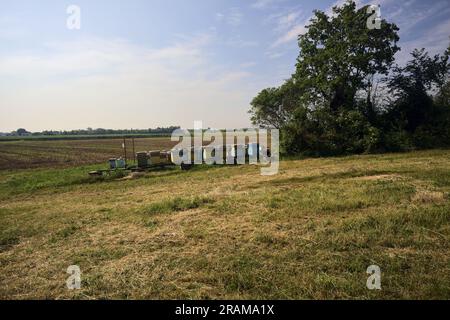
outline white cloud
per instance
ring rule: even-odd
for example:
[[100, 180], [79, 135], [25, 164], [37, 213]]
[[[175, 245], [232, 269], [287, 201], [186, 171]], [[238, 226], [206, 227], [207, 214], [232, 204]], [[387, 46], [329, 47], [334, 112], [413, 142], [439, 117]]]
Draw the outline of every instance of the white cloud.
[[257, 41], [253, 40], [248, 40], [241, 38], [243, 37], [239, 35], [231, 37], [227, 40], [224, 41], [224, 44], [227, 45], [239, 48], [250, 47], [255, 47], [259, 45], [259, 44]]
[[176, 124], [191, 128], [194, 120], [203, 120], [206, 126], [225, 127], [241, 127], [249, 125], [247, 111], [249, 102], [256, 91], [251, 82], [247, 81], [251, 74], [239, 67], [235, 69], [227, 69], [211, 62], [208, 53], [208, 46], [212, 40], [208, 35], [199, 35], [160, 49], [137, 46], [121, 40], [93, 39], [86, 39], [72, 43], [59, 43], [47, 44], [47, 54], [0, 56], [0, 111], [3, 115], [0, 119], [0, 129], [9, 130], [23, 126], [30, 130], [82, 128], [89, 126], [121, 128], [128, 127], [143, 128]]
[[410, 53], [416, 48], [424, 48], [431, 54], [443, 53], [449, 43], [450, 20], [447, 18], [450, 14], [450, 8], [447, 1], [440, 1], [433, 3], [427, 3], [416, 0], [411, 0], [400, 3], [390, 0], [381, 1], [381, 15], [389, 21], [396, 23], [399, 28], [400, 42], [401, 51], [396, 54], [396, 62], [402, 65], [411, 58]]
[[292, 12], [287, 15], [282, 17], [279, 22], [281, 26], [282, 25], [285, 26], [289, 26], [294, 22], [295, 22], [297, 18], [298, 18], [301, 13], [301, 11], [295, 11], [297, 12]]
[[401, 43], [401, 51], [397, 53], [396, 58], [396, 62], [401, 65], [405, 64], [411, 57], [410, 53], [415, 49], [419, 49], [424, 48], [432, 55], [437, 54], [442, 54], [449, 45], [450, 41], [449, 36], [450, 24], [450, 20], [446, 20], [436, 25], [419, 37], [413, 40]]
[[259, 9], [263, 9], [267, 7], [276, 1], [277, 0], [256, 0], [256, 1], [252, 3], [251, 7], [254, 8]]
[[223, 21], [223, 20], [225, 17], [226, 16], [222, 13], [216, 13], [216, 20], [219, 21]]
[[239, 8], [235, 7], [236, 8], [231, 8], [229, 13], [227, 16], [226, 20], [228, 24], [234, 27], [238, 26], [241, 24], [243, 16]]
[[294, 26], [281, 36], [273, 43], [272, 47], [276, 47], [282, 44], [284, 44], [292, 41], [297, 39], [299, 35], [305, 33], [306, 31], [305, 23], [301, 23]]
[[[381, 7], [381, 14], [389, 20], [393, 20], [400, 26], [400, 32], [407, 32], [421, 21], [433, 16], [443, 10], [449, 11], [448, 4], [446, 1], [441, 1], [430, 6], [428, 5], [425, 10], [418, 10], [414, 11], [409, 9], [415, 0], [403, 2], [396, 9], [397, 2], [393, 0], [379, 0], [375, 1], [367, 0], [355, 0], [357, 7], [361, 7], [368, 4], [379, 4]], [[276, 39], [272, 46], [274, 47], [294, 41], [301, 34], [305, 33], [307, 30], [305, 27], [313, 17], [312, 15], [300, 22], [296, 21], [296, 19], [290, 19], [297, 22], [280, 36]], [[336, 6], [342, 6], [347, 0], [337, 0], [323, 11], [328, 15], [332, 15], [333, 11], [331, 10]]]
[[280, 52], [270, 52], [266, 53], [269, 58], [272, 59], [277, 59], [283, 56], [286, 53]]
[[[286, 31], [279, 37], [276, 40], [272, 45], [272, 47], [276, 47], [280, 45], [285, 44], [297, 40], [298, 36], [306, 32], [307, 31], [306, 26], [312, 18], [314, 16], [312, 15], [302, 21], [297, 21], [298, 17], [300, 17], [300, 14], [294, 15], [296, 14], [292, 13], [284, 18], [284, 23], [290, 27], [289, 30]], [[346, 0], [337, 0], [324, 11], [328, 15], [332, 15], [332, 8], [336, 6], [340, 6], [346, 2]], [[359, 4], [359, 0], [355, 0], [356, 3]]]
[[431, 5], [417, 6], [411, 8], [412, 1], [403, 4], [399, 5], [395, 11], [391, 10], [382, 10], [382, 16], [384, 11], [386, 11], [386, 18], [391, 21], [395, 22], [400, 28], [400, 35], [407, 34], [414, 28], [424, 21], [443, 14], [450, 15], [450, 8], [447, 1], [443, 1], [437, 2]]
[[272, 45], [272, 49], [273, 48], [297, 38], [298, 34], [297, 32], [301, 32], [304, 30], [300, 27], [304, 25], [303, 16], [303, 12], [301, 8], [297, 7], [296, 8], [292, 8], [288, 11], [284, 11], [270, 15], [266, 20], [267, 23], [275, 23], [274, 31], [279, 34], [278, 38], [276, 40]]
[[237, 27], [237, 26], [241, 25], [243, 18], [243, 14], [239, 8], [237, 7], [233, 7], [228, 10], [228, 11], [224, 13], [220, 12], [215, 14], [215, 17], [218, 22], [224, 22], [229, 25], [233, 27]]
[[257, 64], [257, 63], [252, 61], [251, 62], [247, 62], [243, 63], [240, 64], [240, 67], [246, 69], [246, 68], [250, 68], [258, 65]]

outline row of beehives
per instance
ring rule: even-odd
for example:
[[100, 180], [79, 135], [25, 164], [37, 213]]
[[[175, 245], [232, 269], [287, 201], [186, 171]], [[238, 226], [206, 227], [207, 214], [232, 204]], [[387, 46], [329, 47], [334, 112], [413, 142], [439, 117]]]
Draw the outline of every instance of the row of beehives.
[[169, 151], [151, 151], [147, 152], [138, 152], [136, 153], [137, 165], [139, 168], [145, 168], [152, 165], [167, 165], [172, 163], [171, 160], [171, 152]]
[[[211, 164], [218, 163], [236, 163], [238, 158], [245, 159], [246, 161], [251, 157], [258, 160], [261, 153], [269, 157], [270, 157], [270, 149], [263, 150], [264, 147], [256, 143], [252, 143], [247, 145], [222, 145], [222, 155], [217, 152], [218, 146], [191, 147], [190, 150], [182, 149], [173, 149], [169, 151], [160, 151], [138, 152], [136, 154], [138, 168], [145, 168], [150, 166], [159, 165], [163, 166], [180, 162], [180, 159], [186, 159], [186, 151], [191, 153], [188, 163], [198, 163], [199, 159], [203, 163], [207, 163]], [[219, 157], [222, 161], [218, 161]], [[187, 164], [185, 160], [182, 161]]]

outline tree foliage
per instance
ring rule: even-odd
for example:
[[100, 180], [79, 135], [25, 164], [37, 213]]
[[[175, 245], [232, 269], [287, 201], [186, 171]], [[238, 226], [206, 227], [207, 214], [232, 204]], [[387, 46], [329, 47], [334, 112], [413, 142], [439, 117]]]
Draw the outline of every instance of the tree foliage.
[[[382, 20], [380, 29], [368, 29], [366, 23], [368, 18], [367, 7], [358, 9], [353, 0], [333, 9], [331, 16], [321, 11], [315, 11], [306, 32], [298, 37], [300, 52], [297, 60], [295, 74], [280, 87], [264, 89], [251, 102], [251, 119], [256, 126], [281, 128], [282, 150], [286, 153], [302, 153], [318, 155], [344, 154], [388, 150], [399, 150], [430, 145], [430, 141], [421, 144], [417, 141], [431, 140], [435, 141], [436, 129], [430, 126], [437, 117], [441, 118], [439, 125], [441, 129], [449, 124], [447, 119], [449, 94], [448, 77], [448, 51], [443, 55], [429, 56], [424, 49], [413, 51], [411, 60], [404, 67], [394, 66], [395, 54], [401, 49], [397, 46], [399, 29], [395, 24]], [[387, 105], [379, 104], [376, 97], [379, 82], [385, 85], [385, 100], [391, 100]]]

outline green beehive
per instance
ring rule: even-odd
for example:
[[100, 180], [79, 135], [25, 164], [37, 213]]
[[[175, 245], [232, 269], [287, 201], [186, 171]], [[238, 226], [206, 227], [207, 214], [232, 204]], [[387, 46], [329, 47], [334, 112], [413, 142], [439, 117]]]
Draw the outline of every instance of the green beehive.
[[119, 158], [117, 159], [116, 160], [116, 166], [118, 169], [122, 169], [126, 168], [127, 164], [125, 160], [123, 158]]
[[148, 156], [147, 152], [137, 152], [136, 155], [137, 160], [137, 164], [139, 168], [144, 168], [148, 167]]

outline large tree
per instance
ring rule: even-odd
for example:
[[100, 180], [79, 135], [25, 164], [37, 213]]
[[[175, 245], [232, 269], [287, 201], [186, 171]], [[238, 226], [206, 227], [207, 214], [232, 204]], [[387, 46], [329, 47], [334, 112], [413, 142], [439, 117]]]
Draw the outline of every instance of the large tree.
[[315, 14], [307, 28], [307, 32], [299, 37], [300, 54], [297, 60], [296, 70], [294, 77], [302, 92], [308, 92], [308, 103], [315, 104], [319, 101], [335, 113], [344, 107], [351, 109], [355, 107], [355, 96], [359, 90], [368, 91], [372, 86], [372, 82], [375, 76], [387, 74], [394, 59], [394, 55], [399, 49], [396, 42], [400, 39], [397, 34], [398, 29], [396, 25], [382, 20], [380, 29], [369, 29], [366, 24], [369, 17], [366, 6], [357, 10], [355, 2], [349, 1], [342, 6], [333, 8], [333, 14], [329, 16], [321, 11], [315, 11]]
[[251, 114], [253, 123], [262, 126], [273, 126], [282, 129], [282, 146], [285, 152], [301, 152], [305, 150], [314, 150], [319, 154], [361, 152], [369, 149], [376, 145], [378, 131], [373, 127], [377, 113], [373, 104], [373, 85], [375, 80], [388, 73], [390, 67], [394, 60], [394, 55], [399, 49], [397, 45], [398, 38], [396, 26], [383, 20], [379, 29], [368, 29], [367, 24], [370, 14], [365, 7], [357, 9], [355, 2], [349, 1], [340, 7], [334, 7], [331, 15], [316, 10], [306, 32], [299, 36], [300, 53], [297, 60], [296, 69], [291, 79], [278, 88], [271, 88], [261, 91], [252, 102]]

